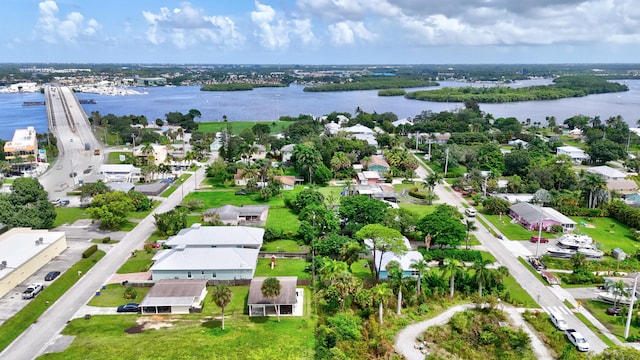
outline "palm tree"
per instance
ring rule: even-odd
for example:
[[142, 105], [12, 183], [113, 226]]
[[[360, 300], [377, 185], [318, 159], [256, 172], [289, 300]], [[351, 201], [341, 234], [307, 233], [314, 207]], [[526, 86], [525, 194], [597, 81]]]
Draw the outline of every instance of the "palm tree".
[[323, 266], [319, 269], [319, 273], [323, 281], [329, 282], [330, 284], [334, 284], [335, 281], [340, 273], [344, 272], [348, 272], [348, 266], [345, 262], [332, 259], [329, 259], [324, 262]]
[[620, 296], [628, 296], [628, 293], [626, 289], [626, 285], [623, 280], [620, 280], [615, 283], [613, 290], [614, 296], [615, 294], [614, 303], [614, 307], [617, 307], [618, 299], [619, 301]]
[[478, 229], [473, 220], [468, 220], [468, 218], [465, 222], [466, 234], [466, 249], [468, 250], [470, 249], [469, 244], [469, 233]]
[[264, 297], [272, 299], [275, 311], [276, 311], [278, 322], [280, 322], [280, 317], [279, 306], [275, 303], [277, 298], [280, 294], [281, 288], [281, 283], [277, 278], [273, 277], [268, 277], [270, 278], [265, 279], [261, 287], [261, 291]]
[[429, 189], [429, 196], [428, 201], [430, 205], [432, 204], [433, 196], [435, 188], [435, 186], [441, 182], [443, 178], [442, 175], [436, 172], [433, 172], [426, 178], [423, 186]]
[[445, 259], [445, 263], [444, 274], [449, 278], [450, 288], [450, 298], [453, 298], [455, 289], [455, 277], [464, 275], [464, 271], [461, 264], [458, 260], [452, 259]]
[[421, 295], [421, 284], [422, 274], [429, 270], [428, 263], [423, 259], [419, 259], [421, 260], [415, 261], [410, 265], [410, 267], [418, 272], [417, 283], [417, 293]]
[[509, 269], [505, 266], [499, 266], [495, 274], [496, 278], [496, 281], [503, 283], [505, 278], [509, 276]]
[[606, 181], [600, 176], [596, 174], [586, 174], [581, 180], [581, 188], [588, 193], [587, 204], [587, 208], [593, 208], [597, 206], [597, 202], [595, 196], [598, 190], [604, 189], [606, 185]]
[[341, 250], [340, 255], [340, 260], [346, 263], [348, 267], [349, 272], [352, 272], [351, 265], [358, 261], [360, 253], [362, 252], [362, 245], [356, 241], [352, 241], [344, 244]]
[[494, 271], [486, 266], [492, 263], [488, 260], [482, 260], [475, 263], [474, 264], [473, 268], [475, 271], [474, 277], [478, 285], [479, 296], [482, 297], [483, 293], [483, 285], [487, 284], [495, 278]]
[[348, 296], [352, 293], [356, 291], [360, 284], [358, 279], [351, 273], [346, 271], [342, 271], [336, 276], [334, 285], [336, 290], [342, 295], [340, 300], [341, 304], [341, 311], [344, 312], [345, 310], [345, 303]]
[[571, 261], [573, 265], [573, 271], [576, 272], [581, 270], [585, 268], [587, 262], [586, 257], [583, 253], [577, 252], [571, 256]]
[[403, 272], [403, 271], [399, 262], [394, 260], [392, 260], [387, 264], [386, 269], [388, 274], [388, 278], [390, 281], [392, 287], [397, 288], [397, 314], [401, 315], [402, 299]]
[[374, 301], [378, 302], [379, 306], [379, 322], [382, 326], [383, 322], [383, 305], [384, 301], [393, 295], [388, 283], [379, 283], [371, 289], [374, 299]]
[[224, 310], [227, 305], [231, 302], [232, 296], [232, 292], [230, 288], [223, 284], [221, 284], [214, 287], [212, 291], [212, 299], [216, 304], [216, 305], [220, 307], [222, 311], [222, 330], [224, 330]]

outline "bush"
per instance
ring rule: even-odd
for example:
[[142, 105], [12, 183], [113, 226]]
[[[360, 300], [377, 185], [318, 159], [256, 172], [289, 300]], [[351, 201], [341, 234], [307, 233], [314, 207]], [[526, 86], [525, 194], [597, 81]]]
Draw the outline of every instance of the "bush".
[[420, 192], [417, 187], [413, 187], [409, 190], [408, 194], [413, 197], [419, 199], [427, 199], [427, 194], [423, 192]]
[[265, 230], [264, 236], [264, 240], [265, 242], [269, 242], [277, 240], [283, 238], [284, 233], [280, 230], [269, 227], [266, 227]]
[[94, 244], [85, 250], [82, 254], [82, 258], [87, 258], [94, 254], [98, 249], [98, 246]]
[[110, 237], [106, 237], [102, 239], [102, 243], [105, 244], [106, 244], [110, 243], [111, 239]]
[[129, 286], [129, 287], [126, 288], [124, 292], [124, 299], [136, 299], [137, 297], [137, 292], [134, 288]]

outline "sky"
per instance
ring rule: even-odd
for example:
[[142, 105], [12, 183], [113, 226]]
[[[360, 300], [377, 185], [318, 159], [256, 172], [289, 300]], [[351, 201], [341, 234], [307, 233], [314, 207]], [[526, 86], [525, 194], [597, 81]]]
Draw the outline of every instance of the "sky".
[[640, 7], [637, 0], [255, 0], [200, 0], [182, 1], [160, 0], [1, 0], [0, 5], [0, 62], [73, 63], [249, 64], [447, 64], [524, 63], [637, 63], [640, 59]]

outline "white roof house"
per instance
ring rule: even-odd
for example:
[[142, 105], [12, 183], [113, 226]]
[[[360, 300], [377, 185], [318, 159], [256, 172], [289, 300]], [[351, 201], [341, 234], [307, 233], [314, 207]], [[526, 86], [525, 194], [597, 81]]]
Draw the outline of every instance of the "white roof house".
[[223, 280], [249, 279], [253, 278], [260, 249], [251, 248], [213, 247], [190, 247], [181, 245], [175, 248], [159, 251], [153, 259], [154, 263], [151, 268], [152, 278], [155, 281], [162, 279], [200, 279]]
[[556, 155], [566, 155], [570, 157], [573, 162], [580, 163], [584, 161], [589, 159], [589, 155], [586, 154], [582, 149], [572, 146], [561, 146], [556, 149]]
[[608, 166], [599, 166], [595, 167], [587, 168], [587, 172], [591, 174], [595, 174], [599, 175], [606, 180], [618, 180], [626, 178], [627, 174], [615, 169]]
[[133, 156], [142, 157], [146, 157], [153, 156], [155, 165], [159, 165], [165, 163], [168, 153], [168, 147], [165, 145], [154, 144], [150, 144], [150, 152], [146, 153], [146, 145], [139, 145], [133, 148]]
[[[415, 270], [411, 268], [412, 264], [424, 259], [422, 254], [417, 251], [412, 251], [409, 241], [406, 237], [403, 237], [404, 243], [408, 251], [403, 255], [399, 255], [392, 252], [385, 252], [382, 256], [380, 268], [380, 278], [384, 279], [388, 277], [386, 267], [391, 261], [395, 261], [399, 263], [401, 268], [403, 271], [403, 276], [415, 276]], [[377, 267], [380, 262], [380, 252], [376, 252], [374, 260], [374, 266]], [[367, 247], [372, 248], [372, 241], [366, 238], [364, 242]]]
[[325, 130], [328, 134], [333, 135], [337, 134], [341, 129], [340, 125], [332, 122], [328, 123], [324, 126]]
[[393, 126], [396, 127], [403, 125], [407, 125], [409, 126], [413, 125], [413, 122], [411, 118], [401, 118], [403, 119], [399, 119], [393, 122], [392, 123]]
[[141, 172], [140, 168], [138, 168], [130, 164], [104, 164], [100, 166], [99, 173], [103, 175], [105, 179], [105, 182], [133, 182], [139, 179]]
[[172, 248], [181, 246], [188, 247], [193, 247], [218, 248], [225, 247], [248, 248], [260, 249], [263, 243], [263, 239], [265, 230], [262, 228], [239, 226], [202, 226], [196, 223], [192, 227], [180, 230], [177, 234], [171, 237], [165, 242], [165, 246]]
[[343, 128], [340, 130], [351, 134], [359, 134], [372, 135], [374, 134], [373, 130], [363, 125], [359, 124], [349, 127]]

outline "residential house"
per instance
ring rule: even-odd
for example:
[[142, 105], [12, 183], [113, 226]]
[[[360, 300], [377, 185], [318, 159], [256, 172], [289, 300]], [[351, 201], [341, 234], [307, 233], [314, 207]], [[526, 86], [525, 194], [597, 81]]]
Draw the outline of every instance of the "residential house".
[[247, 179], [244, 174], [244, 170], [242, 169], [237, 169], [236, 173], [234, 176], [235, 185], [238, 186], [246, 186], [247, 184]]
[[[355, 185], [354, 188], [355, 194], [362, 195], [366, 195], [372, 198], [389, 202], [394, 203], [398, 203], [398, 194], [394, 190], [393, 185], [389, 184], [376, 184], [372, 185]], [[343, 190], [343, 191], [346, 196], [346, 190]]]
[[210, 151], [218, 151], [222, 148], [223, 144], [223, 135], [221, 132], [217, 132], [213, 141], [210, 145]]
[[389, 171], [390, 170], [390, 166], [387, 162], [382, 156], [372, 155], [369, 159], [369, 161], [362, 165], [366, 165], [367, 170], [372, 171], [376, 171], [381, 174], [383, 174]]
[[164, 164], [166, 161], [168, 153], [168, 147], [164, 145], [153, 144], [149, 144], [149, 146], [144, 145], [140, 145], [133, 148], [133, 156], [138, 157], [153, 157], [153, 164], [157, 166], [157, 165]]
[[195, 223], [191, 228], [183, 229], [176, 235], [171, 237], [164, 244], [169, 248], [158, 251], [152, 259], [155, 263], [151, 266], [152, 280], [157, 281], [163, 279], [194, 279], [217, 280], [233, 280], [252, 279], [256, 268], [259, 251], [263, 241], [264, 229], [239, 226], [203, 226]]
[[620, 180], [626, 178], [627, 174], [618, 170], [605, 165], [606, 166], [601, 166], [591, 167], [587, 169], [587, 173], [600, 175], [604, 180]]
[[360, 140], [366, 141], [369, 145], [377, 147], [378, 145], [377, 141], [375, 138], [374, 131], [366, 126], [359, 124], [353, 126], [340, 129], [340, 131], [343, 131], [349, 134], [354, 138]]
[[288, 144], [283, 146], [280, 150], [280, 151], [282, 158], [281, 162], [285, 163], [290, 161], [293, 153], [294, 148], [296, 144]]
[[203, 220], [206, 222], [212, 222], [217, 219], [226, 225], [263, 226], [266, 222], [268, 213], [269, 205], [245, 205], [241, 206], [225, 205], [217, 208], [211, 208], [206, 210], [203, 216]]
[[141, 177], [141, 169], [134, 166], [130, 164], [102, 164], [99, 169], [99, 173], [104, 177], [105, 184], [107, 182], [136, 182], [140, 181]]
[[331, 122], [326, 124], [325, 123], [324, 129], [325, 127], [325, 132], [330, 135], [334, 135], [338, 133], [341, 129], [341, 126], [335, 123]]
[[[380, 252], [377, 250], [374, 258], [374, 267], [377, 269], [380, 265], [380, 279], [388, 279], [388, 274], [387, 267], [390, 262], [395, 261], [399, 263], [403, 273], [403, 277], [415, 277], [419, 275], [415, 269], [411, 268], [412, 264], [424, 259], [422, 254], [420, 252], [411, 250], [411, 247], [409, 241], [406, 237], [403, 238], [404, 243], [408, 251], [403, 255], [390, 252], [386, 252], [383, 254], [380, 263]], [[372, 249], [372, 244], [371, 240], [365, 239], [365, 245]]]
[[497, 197], [507, 201], [511, 204], [514, 204], [524, 202], [530, 202], [533, 200], [534, 196], [533, 194], [525, 194], [503, 193], [497, 193], [497, 194], [490, 195], [496, 197]]
[[509, 140], [508, 145], [513, 146], [522, 145], [522, 148], [526, 149], [528, 146], [528, 142], [520, 139], [516, 139], [511, 141], [510, 142]]
[[451, 134], [449, 133], [433, 133], [432, 136], [435, 141], [436, 144], [441, 145], [446, 145], [449, 140], [451, 136]]
[[413, 120], [410, 118], [403, 118], [392, 122], [392, 124], [394, 127], [405, 126], [412, 126], [413, 124]]
[[606, 181], [606, 186], [609, 191], [615, 191], [622, 194], [630, 194], [638, 192], [638, 186], [636, 182], [632, 180], [628, 179], [611, 179]]
[[561, 146], [556, 149], [556, 155], [565, 155], [569, 156], [574, 163], [581, 163], [585, 161], [589, 160], [589, 156], [582, 149], [572, 146]]
[[540, 223], [543, 230], [548, 231], [552, 225], [561, 225], [564, 232], [572, 232], [575, 228], [577, 223], [554, 209], [549, 207], [538, 207], [526, 202], [522, 202], [509, 206], [509, 216], [529, 230], [537, 230]]
[[380, 175], [377, 171], [364, 171], [357, 173], [358, 181], [359, 185], [372, 185], [384, 182], [385, 179], [382, 177]]
[[207, 295], [207, 280], [203, 279], [163, 279], [156, 282], [147, 294], [140, 304], [141, 314], [188, 314], [192, 312], [200, 312], [204, 301]]
[[303, 298], [303, 288], [297, 288], [297, 277], [291, 276], [277, 277], [281, 285], [280, 294], [274, 299], [265, 297], [262, 293], [262, 286], [267, 277], [256, 277], [251, 280], [247, 303], [249, 316], [272, 316], [278, 313], [281, 315], [302, 316]]
[[294, 190], [296, 183], [296, 178], [293, 176], [274, 176], [274, 180], [277, 180], [281, 182], [282, 186], [282, 190], [289, 191]]

